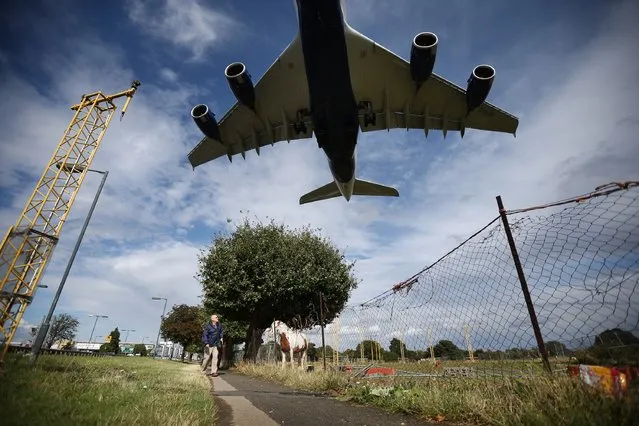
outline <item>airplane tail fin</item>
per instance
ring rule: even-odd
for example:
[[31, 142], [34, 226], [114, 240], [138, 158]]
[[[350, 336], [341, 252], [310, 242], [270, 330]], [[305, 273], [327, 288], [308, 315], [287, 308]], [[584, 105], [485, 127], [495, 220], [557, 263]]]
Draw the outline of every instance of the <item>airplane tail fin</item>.
[[[391, 196], [398, 197], [399, 195], [397, 189], [368, 181], [356, 179], [354, 183], [352, 195], [367, 196]], [[333, 181], [302, 196], [299, 201], [300, 205], [332, 198], [338, 197], [342, 195], [334, 181]]]
[[356, 179], [354, 185], [353, 191], [353, 195], [372, 196], [391, 196], [398, 197], [399, 195], [397, 189], [372, 182], [363, 180]]

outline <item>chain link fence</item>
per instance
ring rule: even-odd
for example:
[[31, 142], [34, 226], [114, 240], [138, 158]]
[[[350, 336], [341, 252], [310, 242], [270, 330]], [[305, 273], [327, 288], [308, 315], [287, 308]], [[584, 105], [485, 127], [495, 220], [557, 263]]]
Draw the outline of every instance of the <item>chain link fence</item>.
[[[565, 374], [567, 365], [581, 363], [628, 366], [639, 366], [639, 181], [605, 185], [588, 194], [540, 206], [508, 211], [497, 197], [499, 215], [476, 233], [432, 264], [378, 296], [362, 304], [348, 306], [336, 320], [324, 327], [324, 348], [319, 326], [305, 332], [313, 344], [308, 359], [342, 369], [377, 368], [381, 374], [417, 376], [513, 376], [537, 375], [548, 372]], [[262, 362], [274, 363], [280, 356], [275, 342], [263, 346], [258, 359]]]

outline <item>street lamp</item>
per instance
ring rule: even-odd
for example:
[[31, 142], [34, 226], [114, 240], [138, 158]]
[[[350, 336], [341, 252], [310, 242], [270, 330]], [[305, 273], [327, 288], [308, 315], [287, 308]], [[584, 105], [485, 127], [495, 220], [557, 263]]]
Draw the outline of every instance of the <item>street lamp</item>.
[[155, 351], [156, 357], [157, 355], [159, 344], [159, 340], [161, 329], [161, 325], [162, 321], [164, 318], [167, 301], [167, 298], [159, 297], [152, 297], [152, 300], [157, 300], [155, 301], [164, 300], [164, 306], [163, 310], [156, 340]]
[[93, 334], [97, 323], [97, 322], [99, 318], [108, 318], [108, 316], [104, 315], [96, 315], [90, 314], [89, 317], [95, 317], [94, 325], [93, 326], [89, 340], [89, 345], [92, 341]]
[[[67, 278], [84, 235], [100, 195], [109, 172], [87, 169], [86, 171], [102, 174], [101, 181], [83, 225], [70, 258], [68, 262], [60, 283], [53, 299], [49, 310], [47, 316], [40, 327], [32, 348], [31, 357], [32, 362], [36, 361], [40, 351], [43, 342], [48, 332], [50, 326], [50, 322]], [[82, 166], [65, 163], [57, 163], [55, 167], [68, 173], [81, 173], [85, 170]]]
[[127, 330], [121, 330], [122, 332], [126, 331], [126, 336], [123, 343], [127, 343], [128, 339], [128, 336], [130, 332], [134, 332], [137, 330], [129, 329]]

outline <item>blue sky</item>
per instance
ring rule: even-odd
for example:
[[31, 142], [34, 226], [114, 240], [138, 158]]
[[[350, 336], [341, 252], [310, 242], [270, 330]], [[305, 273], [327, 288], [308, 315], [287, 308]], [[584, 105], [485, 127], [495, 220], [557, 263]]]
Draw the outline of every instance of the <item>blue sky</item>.
[[[134, 78], [143, 83], [123, 121], [113, 120], [92, 167], [111, 172], [57, 310], [75, 314], [82, 320], [78, 339], [87, 339], [94, 323], [88, 314], [106, 314], [111, 318], [99, 322], [94, 335], [103, 336], [116, 326], [137, 331], [130, 338], [155, 340], [161, 307], [151, 296], [169, 297], [169, 304], [198, 303], [201, 288], [193, 277], [197, 270], [196, 254], [218, 229], [228, 228], [227, 218], [238, 220], [246, 210], [261, 218], [272, 217], [298, 227], [307, 223], [320, 228], [357, 261], [357, 274], [362, 282], [351, 298], [354, 303], [370, 299], [429, 264], [496, 215], [495, 195], [502, 195], [507, 208], [523, 207], [586, 192], [605, 182], [636, 179], [638, 104], [636, 96], [639, 69], [632, 40], [638, 35], [631, 18], [638, 8], [629, 1], [590, 2], [572, 1], [557, 2], [377, 0], [346, 0], [347, 19], [353, 27], [407, 59], [412, 37], [419, 31], [434, 31], [441, 38], [434, 72], [463, 87], [472, 67], [483, 62], [494, 65], [498, 73], [488, 100], [521, 118], [517, 137], [468, 131], [464, 139], [431, 131], [426, 141], [422, 132], [390, 131], [360, 136], [358, 176], [399, 187], [398, 199], [354, 198], [348, 204], [341, 198], [299, 207], [298, 196], [331, 180], [325, 160], [312, 139], [280, 144], [229, 162], [224, 157], [192, 171], [185, 157], [201, 137], [188, 114], [194, 103], [206, 102], [219, 117], [235, 102], [222, 74], [229, 62], [243, 60], [256, 82], [295, 35], [297, 24], [292, 0], [261, 2], [162, 0], [131, 2], [84, 2], [67, 0], [1, 5], [0, 84], [0, 224], [4, 230], [14, 223], [70, 119], [69, 107], [84, 93], [95, 91], [116, 92], [127, 88]], [[65, 226], [54, 257], [42, 282], [50, 287], [41, 290], [23, 318], [25, 327], [40, 321], [48, 307], [100, 178], [88, 176]]]

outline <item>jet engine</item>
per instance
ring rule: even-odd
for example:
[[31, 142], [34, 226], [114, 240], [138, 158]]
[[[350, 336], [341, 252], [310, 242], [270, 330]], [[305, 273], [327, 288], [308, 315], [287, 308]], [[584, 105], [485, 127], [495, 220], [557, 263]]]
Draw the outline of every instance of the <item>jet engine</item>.
[[494, 81], [495, 73], [495, 69], [489, 65], [478, 65], [473, 70], [467, 82], [468, 83], [466, 91], [466, 99], [467, 107], [469, 112], [478, 107], [485, 101]]
[[229, 85], [235, 96], [238, 102], [255, 111], [255, 97], [254, 86], [252, 82], [251, 77], [248, 73], [245, 65], [240, 62], [234, 62], [227, 66], [225, 70], [225, 75]]
[[221, 138], [218, 124], [213, 113], [209, 109], [207, 105], [203, 104], [198, 104], [192, 109], [191, 114], [192, 117], [198, 127], [202, 132], [207, 137], [221, 142]]
[[433, 32], [421, 32], [414, 37], [412, 43], [410, 61], [410, 70], [412, 79], [416, 82], [418, 88], [431, 76], [436, 57], [438, 38]]

